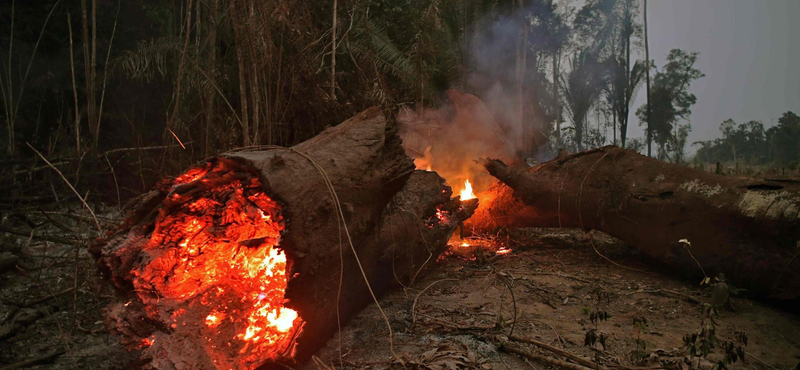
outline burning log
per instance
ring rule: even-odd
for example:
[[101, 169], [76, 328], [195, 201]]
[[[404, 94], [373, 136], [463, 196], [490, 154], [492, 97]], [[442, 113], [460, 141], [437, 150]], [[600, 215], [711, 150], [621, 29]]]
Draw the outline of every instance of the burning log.
[[383, 222], [373, 244], [390, 246], [379, 259], [382, 263], [376, 269], [385, 276], [377, 280], [384, 288], [393, 282], [407, 286], [412, 284], [423, 268], [432, 264], [447, 247], [447, 243], [460, 223], [472, 216], [478, 205], [478, 199], [462, 201], [457, 198], [451, 198], [452, 189], [445, 184], [445, 180], [434, 172], [418, 170], [413, 173], [405, 186], [393, 199], [384, 212]]
[[[483, 220], [503, 219], [503, 213], [509, 210], [518, 217], [506, 226], [549, 226], [578, 227], [603, 231], [632, 245], [657, 262], [665, 264], [683, 276], [700, 277], [705, 274], [712, 278], [722, 272], [738, 287], [746, 288], [751, 295], [781, 299], [800, 299], [800, 273], [797, 244], [800, 239], [800, 187], [796, 183], [768, 181], [720, 176], [646, 157], [631, 151], [610, 146], [551, 161], [530, 169], [512, 168], [497, 160], [488, 160], [483, 163], [489, 172], [511, 188], [506, 191], [495, 187], [497, 198], [470, 221], [479, 226]], [[691, 241], [689, 249], [680, 243], [681, 238]]]
[[[103, 269], [124, 298], [107, 309], [106, 322], [131, 348], [139, 348], [154, 369], [263, 369], [277, 363], [295, 364], [308, 359], [337, 329], [337, 315], [344, 322], [372, 301], [361, 268], [377, 295], [395, 283], [393, 276], [413, 276], [419, 271], [421, 257], [439, 253], [459, 222], [471, 215], [475, 205], [450, 199], [451, 191], [437, 174], [414, 172], [413, 162], [405, 154], [394, 128], [375, 107], [290, 149], [230, 152], [194, 167], [147, 195], [123, 227], [92, 251]], [[447, 214], [452, 218], [439, 222], [436, 212]], [[403, 218], [397, 210], [406, 211], [410, 218]], [[402, 235], [394, 243], [392, 235]]]

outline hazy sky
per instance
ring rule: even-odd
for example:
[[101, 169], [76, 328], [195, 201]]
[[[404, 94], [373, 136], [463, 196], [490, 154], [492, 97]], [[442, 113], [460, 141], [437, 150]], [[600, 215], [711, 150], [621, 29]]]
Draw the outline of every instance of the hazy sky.
[[[689, 90], [697, 96], [697, 103], [692, 109], [691, 122], [693, 129], [688, 139], [686, 150], [692, 154], [696, 150], [690, 143], [720, 137], [719, 124], [730, 117], [738, 123], [759, 119], [767, 128], [777, 124], [777, 118], [788, 109], [800, 114], [800, 0], [648, 0], [648, 20], [651, 57], [660, 68], [664, 63], [670, 49], [677, 48], [700, 52], [696, 65], [706, 76], [694, 82]], [[628, 137], [644, 137], [644, 132], [632, 110]], [[646, 101], [645, 89], [642, 85], [635, 104], [637, 108]]]

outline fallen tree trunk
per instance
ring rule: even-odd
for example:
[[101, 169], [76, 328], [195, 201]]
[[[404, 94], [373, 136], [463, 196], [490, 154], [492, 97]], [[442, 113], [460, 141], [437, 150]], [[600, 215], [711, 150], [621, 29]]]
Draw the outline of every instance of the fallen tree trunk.
[[[413, 163], [405, 154], [392, 124], [388, 124], [380, 110], [373, 108], [290, 149], [253, 150], [225, 154], [192, 168], [142, 199], [131, 219], [107, 241], [92, 249], [100, 265], [123, 295], [123, 300], [107, 308], [106, 322], [131, 347], [139, 347], [155, 369], [268, 368], [276, 363], [294, 364], [307, 360], [342, 324], [373, 300], [364, 278], [378, 296], [395, 282], [386, 271], [402, 277], [418, 273], [421, 256], [437, 255], [460, 221], [471, 215], [474, 205], [450, 200], [450, 190], [436, 174], [413, 173]], [[414, 212], [408, 223], [419, 227], [416, 233], [398, 223], [395, 210], [397, 203]], [[436, 219], [437, 211], [454, 215], [447, 223]], [[386, 235], [401, 234], [401, 244], [389, 243]], [[392, 258], [393, 252], [410, 258]]]
[[[695, 278], [707, 275], [712, 278], [719, 273], [726, 274], [729, 282], [748, 290], [750, 295], [782, 299], [800, 298], [800, 260], [797, 256], [800, 237], [800, 187], [796, 184], [720, 176], [642, 156], [632, 151], [610, 146], [551, 161], [534, 168], [513, 168], [497, 160], [485, 160], [484, 165], [491, 174], [511, 188], [505, 192], [502, 186], [494, 188], [496, 200], [470, 220], [473, 225], [480, 225], [485, 220], [505, 219], [512, 226], [578, 227], [603, 231], [628, 243], [653, 259], [684, 276]], [[691, 247], [686, 248], [680, 239], [689, 239]], [[513, 214], [516, 219], [503, 218], [506, 212]]]

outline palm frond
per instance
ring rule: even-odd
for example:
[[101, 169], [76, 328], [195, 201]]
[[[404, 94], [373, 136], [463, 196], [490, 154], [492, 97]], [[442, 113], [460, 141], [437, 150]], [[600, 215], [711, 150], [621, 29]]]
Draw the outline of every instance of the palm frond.
[[128, 50], [125, 54], [118, 58], [117, 63], [121, 63], [123, 69], [130, 77], [144, 79], [149, 82], [157, 73], [163, 77], [167, 75], [169, 69], [168, 66], [169, 61], [181, 52], [181, 40], [177, 37], [169, 36], [147, 41], [142, 41], [137, 44], [135, 50]]
[[414, 64], [404, 52], [399, 49], [389, 37], [385, 27], [373, 19], [368, 19], [363, 21], [356, 27], [354, 27], [350, 45], [355, 56], [358, 57], [368, 57], [374, 59], [383, 71], [396, 77], [405, 82], [413, 82], [418, 74]]

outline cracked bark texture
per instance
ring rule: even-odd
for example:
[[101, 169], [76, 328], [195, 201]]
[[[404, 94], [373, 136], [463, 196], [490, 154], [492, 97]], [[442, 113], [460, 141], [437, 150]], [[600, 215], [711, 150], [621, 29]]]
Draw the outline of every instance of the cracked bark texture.
[[[479, 228], [485, 222], [490, 228], [493, 220], [507, 220], [504, 226], [558, 226], [600, 230], [620, 239], [642, 251], [643, 255], [677, 275], [701, 281], [703, 273], [691, 256], [691, 252], [710, 278], [721, 272], [738, 287], [748, 289], [748, 295], [770, 298], [797, 300], [800, 296], [800, 258], [795, 258], [800, 250], [800, 185], [793, 182], [781, 182], [717, 175], [649, 158], [629, 150], [609, 146], [550, 161], [533, 168], [513, 168], [497, 160], [485, 160], [484, 167], [507, 186], [494, 187], [497, 198], [476, 214], [469, 222]], [[687, 239], [692, 243], [688, 251], [680, 239]]]

